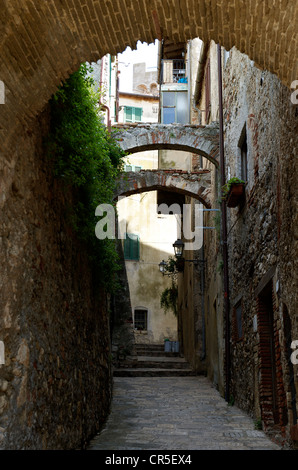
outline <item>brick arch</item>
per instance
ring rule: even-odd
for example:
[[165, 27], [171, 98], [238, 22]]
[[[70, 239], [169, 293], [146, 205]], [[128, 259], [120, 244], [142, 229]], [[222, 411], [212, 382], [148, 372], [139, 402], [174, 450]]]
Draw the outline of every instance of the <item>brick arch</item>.
[[157, 190], [170, 191], [189, 196], [198, 200], [207, 208], [211, 208], [211, 187], [210, 189], [211, 180], [210, 171], [206, 170], [191, 173], [183, 170], [142, 170], [139, 172], [123, 172], [117, 182], [115, 191], [114, 200], [121, 196], [128, 196], [135, 194]]
[[220, 0], [145, 0], [136, 3], [129, 0], [106, 0], [96, 1], [50, 0], [39, 2], [2, 0], [1, 8], [0, 80], [5, 84], [6, 104], [1, 106], [0, 123], [0, 130], [3, 147], [5, 142], [13, 144], [16, 126], [22, 125], [30, 131], [30, 120], [35, 117], [43, 110], [49, 99], [61, 83], [85, 61], [96, 61], [107, 53], [115, 54], [121, 52], [128, 46], [135, 47], [138, 40], [149, 43], [164, 38], [179, 43], [197, 37], [206, 42], [212, 40], [222, 45], [228, 50], [234, 46], [242, 52], [247, 54], [259, 67], [274, 72], [289, 89], [298, 76], [297, 63], [297, 27], [298, 3], [293, 1], [277, 0], [254, 0], [244, 2]]
[[198, 154], [203, 156], [210, 160], [217, 168], [219, 165], [219, 130], [217, 122], [207, 126], [183, 125], [177, 125], [173, 124], [169, 125], [159, 124], [145, 124], [134, 126], [123, 126], [115, 127], [114, 137], [118, 140], [120, 147], [129, 154], [151, 150], [161, 149], [180, 150]]

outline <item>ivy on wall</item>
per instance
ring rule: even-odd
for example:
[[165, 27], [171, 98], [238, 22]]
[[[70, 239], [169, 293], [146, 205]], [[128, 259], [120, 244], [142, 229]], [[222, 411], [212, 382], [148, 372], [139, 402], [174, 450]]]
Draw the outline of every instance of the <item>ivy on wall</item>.
[[98, 220], [95, 216], [95, 209], [100, 204], [113, 204], [113, 196], [115, 181], [122, 168], [122, 158], [124, 154], [103, 123], [98, 106], [99, 96], [93, 89], [93, 81], [90, 77], [90, 66], [83, 64], [78, 71], [71, 75], [52, 98], [50, 102], [51, 116], [51, 129], [47, 141], [48, 153], [54, 161], [54, 175], [64, 181], [65, 185], [72, 188], [75, 196], [75, 203], [71, 210], [71, 217], [72, 223], [80, 239], [84, 241], [96, 271], [100, 274], [102, 284], [110, 291], [116, 287], [116, 274], [119, 268], [115, 240], [108, 239], [102, 240], [97, 239], [95, 235], [95, 227]]
[[172, 311], [172, 312], [176, 317], [178, 314], [178, 288], [174, 280], [172, 280], [172, 282], [171, 287], [168, 287], [162, 292], [160, 301], [160, 305], [163, 309], [166, 314], [168, 311]]

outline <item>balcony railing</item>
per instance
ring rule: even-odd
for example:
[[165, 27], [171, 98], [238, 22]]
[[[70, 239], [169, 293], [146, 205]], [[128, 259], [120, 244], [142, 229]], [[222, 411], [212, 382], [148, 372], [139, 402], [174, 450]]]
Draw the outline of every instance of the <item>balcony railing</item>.
[[187, 83], [187, 78], [186, 73], [185, 62], [183, 59], [179, 59], [169, 60], [164, 59], [162, 62], [162, 82], [163, 84], [168, 83]]

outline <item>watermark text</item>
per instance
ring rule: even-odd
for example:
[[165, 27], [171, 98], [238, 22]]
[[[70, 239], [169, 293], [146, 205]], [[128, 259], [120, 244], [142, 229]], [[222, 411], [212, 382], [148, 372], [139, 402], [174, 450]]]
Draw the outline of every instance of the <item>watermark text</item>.
[[5, 104], [5, 87], [4, 82], [0, 80], [0, 104]]
[[0, 341], [0, 365], [5, 364], [5, 351], [4, 342], [2, 341]]
[[[195, 205], [194, 216], [194, 222], [192, 225], [192, 208], [191, 204], [184, 204], [182, 208], [179, 204], [173, 204], [169, 206], [164, 203], [159, 205], [155, 204], [151, 204], [149, 208], [147, 217], [148, 225], [152, 222], [153, 223], [158, 214], [175, 216], [177, 219], [178, 239], [183, 233], [183, 237], [186, 241], [185, 246], [185, 250], [197, 250], [201, 248], [202, 244], [203, 215], [203, 211], [200, 205]], [[96, 224], [95, 231], [96, 237], [101, 240], [107, 239], [116, 239], [125, 240], [128, 234], [126, 232], [125, 228], [121, 222], [116, 223], [116, 215], [114, 207], [109, 204], [101, 204], [96, 208], [95, 215], [101, 218]], [[125, 213], [122, 218], [125, 223], [126, 218]], [[138, 218], [138, 214], [135, 211], [134, 215]], [[119, 200], [126, 199], [121, 197]], [[193, 229], [190, 228], [193, 224]]]
[[297, 365], [298, 363], [298, 340], [293, 340], [291, 344], [291, 349], [295, 350], [291, 355], [291, 360], [292, 364]]
[[291, 94], [291, 100], [292, 104], [298, 104], [298, 80], [294, 80], [291, 85], [291, 89], [292, 89], [296, 90]]

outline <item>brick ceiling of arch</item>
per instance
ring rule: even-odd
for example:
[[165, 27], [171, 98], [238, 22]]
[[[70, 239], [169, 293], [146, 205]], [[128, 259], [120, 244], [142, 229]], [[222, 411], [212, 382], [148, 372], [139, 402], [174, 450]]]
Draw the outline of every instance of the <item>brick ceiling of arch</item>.
[[5, 84], [5, 105], [1, 105], [0, 126], [2, 141], [12, 136], [17, 123], [26, 124], [41, 111], [61, 82], [67, 78], [84, 61], [96, 61], [107, 53], [115, 54], [122, 51], [128, 46], [135, 48], [138, 40], [149, 43], [161, 38], [169, 39], [171, 43], [182, 43], [192, 38], [199, 37], [204, 41], [214, 40], [228, 50], [234, 46], [249, 56], [259, 66], [276, 74], [286, 86], [290, 87], [292, 81], [298, 79], [297, 62], [297, 42], [298, 2], [294, 0], [251, 0], [247, 2], [234, 0], [141, 0], [137, 2], [133, 0], [50, 0], [44, 1], [22, 0], [1, 0], [0, 80]]

